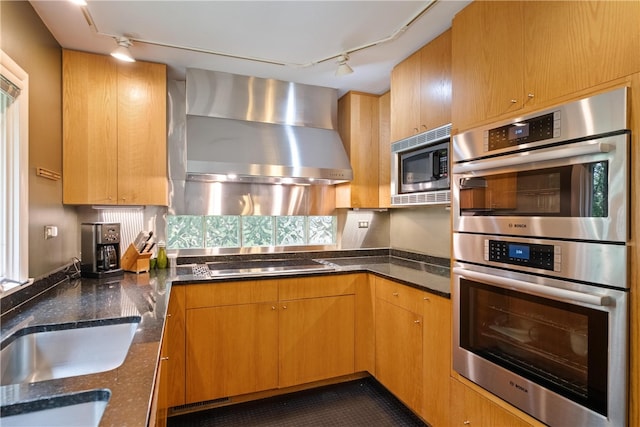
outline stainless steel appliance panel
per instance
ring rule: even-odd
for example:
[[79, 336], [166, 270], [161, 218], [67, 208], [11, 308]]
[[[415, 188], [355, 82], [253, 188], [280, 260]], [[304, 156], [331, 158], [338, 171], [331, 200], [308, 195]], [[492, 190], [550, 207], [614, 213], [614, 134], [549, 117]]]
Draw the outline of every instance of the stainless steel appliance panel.
[[586, 285], [461, 262], [456, 262], [453, 272], [454, 288], [454, 309], [453, 366], [457, 372], [545, 423], [554, 426], [578, 425], [583, 426], [626, 426], [627, 389], [627, 314], [628, 294], [624, 291]]
[[[468, 131], [454, 136], [454, 143], [452, 149], [452, 164], [493, 155], [498, 155], [521, 150], [527, 150], [537, 147], [596, 135], [616, 130], [627, 128], [628, 119], [627, 104], [627, 88], [620, 88], [612, 91], [555, 107], [497, 122]], [[514, 146], [493, 150], [489, 150], [487, 138], [490, 130], [516, 125], [533, 118], [547, 115], [554, 114], [554, 132], [547, 138], [538, 141], [530, 142], [519, 140]]]
[[[577, 242], [536, 238], [511, 237], [461, 233], [453, 233], [453, 253], [454, 259], [470, 263], [501, 268], [515, 268], [508, 262], [491, 261], [489, 254], [489, 243], [495, 241], [507, 244], [542, 245], [550, 246], [554, 249], [553, 258], [553, 269], [545, 269], [533, 266], [529, 267], [520, 262], [516, 269], [520, 271], [548, 276], [571, 279], [578, 281], [623, 289], [629, 289], [626, 271], [628, 256], [628, 249], [626, 245], [603, 244], [591, 242]], [[547, 278], [533, 276], [529, 279], [544, 286]]]
[[[629, 134], [625, 132], [616, 135], [512, 154], [495, 158], [475, 160], [454, 165], [452, 189], [454, 197], [453, 227], [454, 231], [525, 236], [533, 236], [618, 242], [625, 242], [628, 237], [628, 204], [629, 182], [628, 159]], [[480, 193], [480, 202], [471, 202], [473, 193]], [[596, 199], [601, 200], [602, 207], [597, 211]], [[481, 203], [474, 208], [470, 203]]]

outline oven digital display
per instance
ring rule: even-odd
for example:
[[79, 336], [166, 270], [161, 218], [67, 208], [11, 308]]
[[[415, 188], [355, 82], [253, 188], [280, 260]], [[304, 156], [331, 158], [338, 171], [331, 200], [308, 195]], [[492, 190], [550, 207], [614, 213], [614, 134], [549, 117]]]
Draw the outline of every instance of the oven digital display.
[[505, 241], [485, 240], [485, 259], [491, 261], [554, 271], [560, 271], [561, 267], [561, 254], [558, 246], [558, 253], [553, 245], [548, 245], [508, 242]]
[[524, 138], [529, 136], [529, 123], [523, 123], [514, 125], [508, 129], [508, 140], [515, 140], [519, 138]]
[[530, 250], [529, 246], [523, 245], [509, 244], [508, 247], [509, 257], [524, 260], [529, 260], [530, 256]]

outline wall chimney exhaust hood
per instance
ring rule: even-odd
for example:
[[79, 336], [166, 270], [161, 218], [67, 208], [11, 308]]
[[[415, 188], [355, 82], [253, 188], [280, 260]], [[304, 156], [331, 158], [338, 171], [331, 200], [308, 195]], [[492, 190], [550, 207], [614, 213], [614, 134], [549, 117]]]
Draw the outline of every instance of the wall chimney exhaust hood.
[[186, 80], [187, 127], [186, 132], [186, 164], [187, 180], [215, 182], [219, 181], [297, 184], [333, 184], [351, 180], [353, 176], [349, 160], [337, 131], [337, 91], [334, 89], [198, 69], [187, 69]]

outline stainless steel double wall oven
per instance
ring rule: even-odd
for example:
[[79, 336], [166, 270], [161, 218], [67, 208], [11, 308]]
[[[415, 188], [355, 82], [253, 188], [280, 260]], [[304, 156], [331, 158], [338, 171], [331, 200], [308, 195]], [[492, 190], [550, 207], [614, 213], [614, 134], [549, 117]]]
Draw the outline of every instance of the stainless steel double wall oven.
[[620, 89], [480, 128], [454, 136], [452, 172], [454, 247], [454, 369], [462, 375], [545, 423], [554, 426], [625, 426], [627, 421], [628, 320], [627, 246], [629, 225], [629, 147], [631, 136], [627, 128], [627, 88]]

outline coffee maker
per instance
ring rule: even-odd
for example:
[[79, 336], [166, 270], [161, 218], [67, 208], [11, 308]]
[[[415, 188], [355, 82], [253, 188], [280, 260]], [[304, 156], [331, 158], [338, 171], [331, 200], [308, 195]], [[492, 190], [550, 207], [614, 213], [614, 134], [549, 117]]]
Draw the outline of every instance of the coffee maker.
[[93, 223], [81, 223], [81, 277], [99, 278], [123, 276], [124, 273], [120, 265], [120, 223], [91, 222]]

